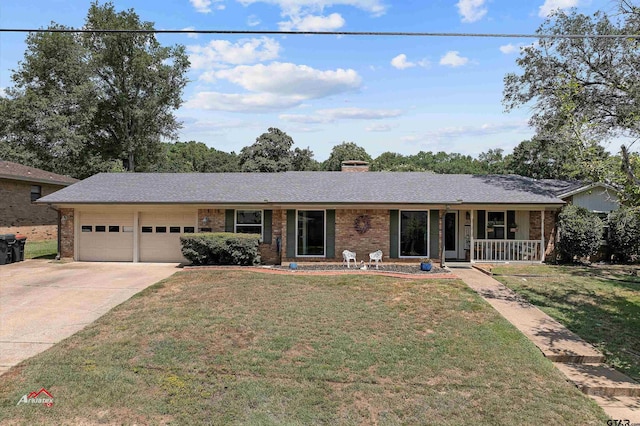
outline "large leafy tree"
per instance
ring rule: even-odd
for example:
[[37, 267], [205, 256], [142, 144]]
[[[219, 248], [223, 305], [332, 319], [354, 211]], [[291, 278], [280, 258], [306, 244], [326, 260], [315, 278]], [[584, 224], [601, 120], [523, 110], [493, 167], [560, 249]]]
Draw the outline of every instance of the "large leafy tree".
[[[126, 169], [131, 172], [142, 169], [154, 160], [162, 138], [175, 139], [180, 124], [172, 112], [182, 104], [182, 92], [187, 82], [185, 74], [190, 64], [183, 46], [166, 47], [159, 44], [154, 34], [149, 32], [129, 33], [113, 33], [91, 32], [84, 35], [83, 44], [89, 56], [88, 63], [97, 94], [96, 111], [93, 123], [96, 139], [102, 151], [113, 157], [126, 158]], [[132, 10], [117, 12], [111, 2], [101, 5], [94, 1], [90, 7], [85, 25], [86, 29], [143, 30], [153, 30], [153, 23], [141, 21], [138, 15]]]
[[330, 171], [337, 171], [341, 170], [341, 165], [343, 161], [354, 160], [366, 161], [371, 162], [372, 160], [371, 156], [368, 154], [364, 148], [359, 146], [353, 142], [344, 142], [333, 147], [329, 157], [322, 165], [323, 170]]
[[273, 172], [315, 170], [318, 168], [317, 162], [313, 159], [313, 153], [309, 148], [292, 150], [294, 141], [288, 134], [277, 128], [269, 128], [267, 132], [262, 134], [256, 139], [255, 143], [242, 149], [238, 158], [241, 171], [246, 172]]
[[512, 73], [505, 75], [504, 101], [507, 111], [530, 103], [534, 107], [530, 122], [536, 129], [538, 139], [560, 142], [566, 151], [579, 154], [591, 150], [600, 143], [623, 138], [631, 138], [620, 148], [625, 181], [630, 191], [625, 194], [630, 201], [640, 202], [640, 192], [633, 192], [640, 184], [640, 180], [633, 167], [631, 150], [634, 140], [640, 136], [640, 66], [640, 51], [636, 37], [578, 37], [574, 38], [554, 37], [569, 34], [582, 34], [590, 36], [638, 34], [638, 8], [623, 0], [619, 4], [622, 12], [618, 21], [613, 21], [604, 13], [598, 12], [591, 16], [559, 11], [544, 23], [537, 31], [542, 37], [538, 45], [524, 48], [516, 63], [523, 69], [521, 74]]
[[202, 173], [223, 172], [235, 172], [240, 171], [237, 156], [234, 152], [229, 153], [211, 148], [201, 142], [191, 141], [187, 142], [167, 143], [162, 144], [162, 150], [159, 161], [151, 167], [151, 171], [158, 172], [198, 172]]

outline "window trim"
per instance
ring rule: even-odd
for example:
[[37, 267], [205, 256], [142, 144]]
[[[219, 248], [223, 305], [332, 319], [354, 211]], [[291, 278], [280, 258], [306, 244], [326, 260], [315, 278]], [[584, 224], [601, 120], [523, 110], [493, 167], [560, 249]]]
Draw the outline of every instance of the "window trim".
[[247, 227], [251, 226], [253, 227], [258, 225], [254, 224], [238, 224], [238, 218], [237, 213], [240, 211], [246, 211], [253, 212], [258, 211], [261, 213], [260, 234], [260, 241], [262, 242], [264, 238], [264, 210], [260, 209], [234, 209], [234, 233], [238, 233], [237, 228], [239, 225], [240, 227], [247, 226]]
[[[410, 259], [431, 258], [430, 248], [431, 242], [430, 218], [431, 210], [429, 209], [399, 209], [398, 212], [398, 258]], [[402, 212], [427, 212], [427, 254], [425, 257], [424, 255], [412, 256], [401, 255], [402, 251]]]
[[[295, 222], [295, 242], [294, 240], [295, 248], [295, 257], [306, 258], [326, 258], [327, 232], [327, 209], [296, 209]], [[298, 214], [302, 211], [306, 212], [309, 211], [313, 211], [317, 212], [319, 211], [323, 212], [323, 255], [300, 255], [298, 251], [298, 234], [299, 230], [298, 223]]]
[[[501, 241], [508, 240], [508, 230], [509, 230], [507, 222], [507, 211], [497, 210], [486, 210], [485, 231], [485, 235], [487, 240], [492, 240]], [[504, 213], [504, 225], [498, 225], [504, 228], [504, 238], [500, 239], [496, 238], [489, 238], [488, 226], [489, 220], [489, 213]]]

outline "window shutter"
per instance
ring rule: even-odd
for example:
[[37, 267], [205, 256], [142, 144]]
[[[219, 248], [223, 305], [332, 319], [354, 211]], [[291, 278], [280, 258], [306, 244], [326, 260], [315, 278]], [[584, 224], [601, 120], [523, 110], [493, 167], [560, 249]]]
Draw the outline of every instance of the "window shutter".
[[225, 209], [225, 232], [229, 232], [233, 233], [234, 231], [235, 219], [235, 210], [231, 209], [227, 209], [226, 211]]
[[486, 224], [486, 216], [485, 218], [486, 213], [485, 210], [477, 210], [477, 238], [480, 239], [484, 239], [486, 238], [485, 234]]
[[326, 210], [326, 239], [325, 256], [330, 259], [335, 258], [335, 210]]
[[506, 232], [507, 236], [507, 239], [512, 240], [516, 239], [515, 238], [515, 232], [511, 232], [511, 225], [515, 223], [516, 213], [515, 211], [509, 210], [507, 213], [506, 223], [505, 225], [507, 228]]
[[296, 242], [296, 210], [287, 210], [287, 216], [286, 249], [286, 256], [289, 258], [295, 258]]
[[263, 213], [263, 244], [272, 244], [272, 210], [264, 210]]
[[399, 210], [390, 210], [390, 239], [389, 258], [398, 258], [399, 248]]
[[430, 232], [429, 239], [430, 237], [429, 246], [429, 256], [433, 258], [440, 258], [439, 245], [439, 210], [430, 210]]

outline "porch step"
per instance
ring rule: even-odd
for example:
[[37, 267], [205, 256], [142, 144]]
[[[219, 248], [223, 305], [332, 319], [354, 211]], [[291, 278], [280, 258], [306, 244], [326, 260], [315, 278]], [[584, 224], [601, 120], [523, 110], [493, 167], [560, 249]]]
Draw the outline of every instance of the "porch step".
[[640, 397], [640, 384], [629, 377], [612, 368], [602, 364], [586, 364], [558, 363], [554, 365], [569, 378], [583, 393], [590, 395], [612, 397], [631, 397], [636, 398]]
[[640, 397], [613, 397], [589, 395], [601, 407], [602, 407], [606, 414], [613, 419], [623, 420], [629, 420], [629, 424], [632, 425], [640, 424]]

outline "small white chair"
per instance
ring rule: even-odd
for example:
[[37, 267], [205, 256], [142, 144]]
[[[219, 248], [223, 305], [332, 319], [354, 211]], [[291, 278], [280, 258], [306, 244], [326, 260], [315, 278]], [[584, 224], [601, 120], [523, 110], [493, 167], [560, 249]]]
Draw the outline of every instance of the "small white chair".
[[378, 264], [383, 262], [382, 261], [383, 254], [381, 250], [378, 250], [374, 252], [369, 254], [369, 266], [371, 266], [371, 262], [375, 260], [376, 265], [376, 269], [378, 269]]
[[356, 255], [356, 253], [348, 250], [344, 250], [342, 253], [343, 257], [343, 266], [345, 262], [346, 263], [348, 268], [350, 268], [350, 261], [353, 260], [354, 264], [354, 266], [357, 266]]

